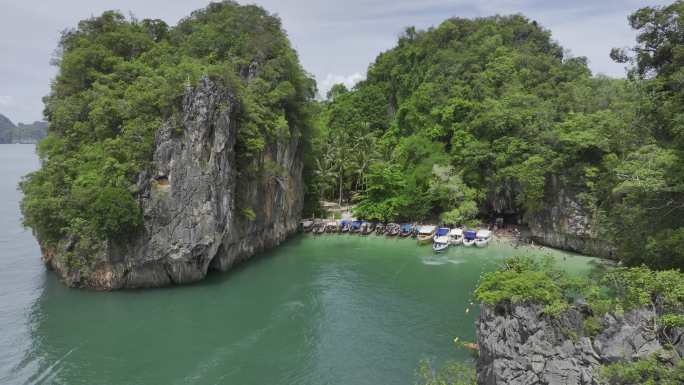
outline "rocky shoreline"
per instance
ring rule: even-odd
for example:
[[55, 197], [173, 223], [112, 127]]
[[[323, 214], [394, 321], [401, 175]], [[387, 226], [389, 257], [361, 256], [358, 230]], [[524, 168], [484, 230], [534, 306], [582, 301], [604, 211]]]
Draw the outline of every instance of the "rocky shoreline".
[[[654, 318], [659, 316], [656, 311], [646, 308], [629, 311], [622, 315], [606, 314], [600, 320], [601, 331], [595, 334], [585, 331], [584, 320], [592, 314], [588, 306], [576, 305], [557, 318], [544, 315], [542, 306], [534, 304], [501, 304], [496, 306], [482, 305], [476, 325], [476, 330], [480, 352], [477, 362], [478, 385], [597, 385], [597, 371], [600, 365], [645, 358], [652, 354], [661, 353], [664, 359], [675, 360], [684, 355], [684, 328], [653, 330]], [[669, 352], [662, 348], [671, 345], [673, 350]]]

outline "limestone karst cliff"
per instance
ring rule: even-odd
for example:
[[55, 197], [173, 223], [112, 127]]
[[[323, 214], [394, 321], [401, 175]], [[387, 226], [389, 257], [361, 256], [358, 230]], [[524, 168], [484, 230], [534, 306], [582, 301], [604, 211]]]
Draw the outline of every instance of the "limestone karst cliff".
[[264, 249], [276, 245], [296, 229], [303, 206], [303, 153], [310, 140], [311, 108], [316, 82], [303, 70], [278, 17], [257, 6], [244, 6], [229, 0], [209, 4], [172, 26], [158, 19], [139, 20], [112, 10], [80, 22], [77, 28], [66, 31], [61, 35], [59, 69], [49, 95], [44, 98], [49, 135], [36, 147], [42, 167], [24, 177], [19, 186], [25, 195], [21, 203], [25, 226], [31, 229], [42, 249], [44, 262], [70, 286], [107, 290], [185, 284], [202, 279], [210, 269], [224, 270]]
[[535, 242], [556, 248], [582, 253], [588, 255], [612, 258], [614, 253], [614, 247], [609, 240], [604, 224], [598, 223], [595, 213], [585, 207], [580, 203], [579, 194], [554, 174], [547, 179], [543, 207], [536, 212], [525, 215], [525, 221], [529, 226], [532, 238]]
[[531, 304], [509, 305], [501, 304], [497, 306], [483, 305], [476, 325], [480, 353], [477, 363], [478, 385], [597, 385], [598, 369], [600, 365], [645, 358], [654, 353], [662, 352], [665, 357], [669, 353], [662, 349], [667, 345], [672, 345], [674, 349], [670, 353], [673, 360], [684, 355], [684, 329], [653, 330], [653, 321], [657, 314], [646, 308], [628, 311], [623, 315], [606, 314], [601, 320], [601, 331], [596, 334], [587, 334], [584, 330], [584, 322], [590, 310], [582, 306], [575, 306], [556, 319], [544, 315], [543, 306]]
[[[269, 146], [254, 162], [269, 163], [281, 172], [262, 173], [257, 176], [242, 175], [237, 171], [235, 150], [237, 123], [233, 111], [235, 106], [231, 91], [204, 78], [198, 87], [188, 89], [183, 101], [182, 120], [178, 128], [166, 122], [157, 132], [152, 166], [139, 175], [138, 185], [145, 227], [136, 238], [124, 244], [102, 241], [87, 268], [70, 266], [62, 256], [72, 250], [74, 239], [64, 239], [57, 248], [44, 249], [44, 262], [59, 274], [69, 286], [109, 289], [151, 287], [188, 283], [203, 279], [210, 269], [224, 270], [266, 248], [276, 245], [296, 230], [302, 206], [302, 155], [299, 137], [295, 134], [288, 140]], [[255, 215], [250, 218], [242, 212], [251, 209]]]

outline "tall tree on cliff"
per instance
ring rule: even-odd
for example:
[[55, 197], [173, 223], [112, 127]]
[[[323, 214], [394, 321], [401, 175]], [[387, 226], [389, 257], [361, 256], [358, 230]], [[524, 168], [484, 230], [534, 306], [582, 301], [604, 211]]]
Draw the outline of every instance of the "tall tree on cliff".
[[616, 175], [620, 182], [614, 190], [621, 200], [615, 219], [616, 235], [621, 254], [628, 264], [646, 263], [657, 268], [677, 267], [684, 270], [684, 18], [684, 2], [678, 1], [668, 6], [640, 8], [628, 18], [631, 27], [638, 31], [637, 45], [630, 49], [631, 54], [624, 49], [612, 49], [611, 56], [615, 61], [632, 64], [629, 74], [630, 78], [642, 86], [647, 96], [638, 114], [642, 127], [649, 127], [652, 140], [634, 153], [617, 167]]

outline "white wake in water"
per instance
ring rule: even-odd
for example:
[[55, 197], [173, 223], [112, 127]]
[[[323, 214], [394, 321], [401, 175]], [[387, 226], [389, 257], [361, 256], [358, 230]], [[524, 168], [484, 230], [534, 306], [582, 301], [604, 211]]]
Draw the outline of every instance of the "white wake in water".
[[431, 256], [426, 256], [420, 257], [421, 261], [424, 265], [439, 266], [449, 264], [460, 264], [464, 262], [461, 258], [447, 256], [445, 255], [443, 256], [433, 255]]

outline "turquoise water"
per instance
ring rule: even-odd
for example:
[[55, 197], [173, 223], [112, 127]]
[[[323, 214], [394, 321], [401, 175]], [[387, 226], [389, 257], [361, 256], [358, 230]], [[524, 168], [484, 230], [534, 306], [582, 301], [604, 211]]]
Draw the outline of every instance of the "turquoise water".
[[[39, 251], [30, 233], [20, 228], [17, 206], [19, 195], [15, 188], [19, 176], [38, 166], [30, 146], [0, 146], [0, 167], [3, 177], [0, 200], [2, 226], [0, 258], [0, 383], [15, 384], [341, 384], [413, 384], [415, 369], [422, 358], [438, 364], [447, 360], [472, 360], [470, 353], [456, 346], [452, 340], [473, 341], [477, 306], [470, 305], [472, 292], [481, 274], [495, 268], [502, 257], [524, 252], [499, 241], [484, 249], [458, 247], [436, 256], [428, 246], [418, 246], [414, 240], [344, 235], [298, 236], [226, 274], [212, 274], [207, 280], [194, 285], [152, 290], [103, 293], [67, 289], [41, 267]], [[568, 269], [579, 272], [589, 268], [589, 258], [552, 251]], [[535, 250], [526, 252], [540, 254], [548, 251]]]

